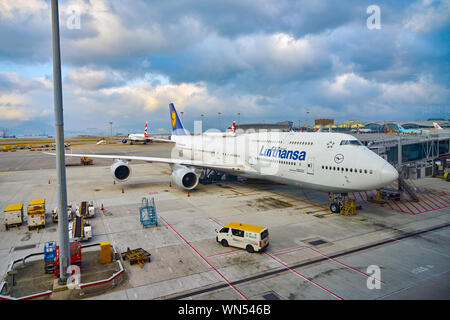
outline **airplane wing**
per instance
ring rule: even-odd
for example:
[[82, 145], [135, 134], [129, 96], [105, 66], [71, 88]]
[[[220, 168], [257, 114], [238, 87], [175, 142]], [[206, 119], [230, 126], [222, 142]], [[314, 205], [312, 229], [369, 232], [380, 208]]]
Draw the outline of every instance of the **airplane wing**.
[[[65, 156], [78, 157], [100, 158], [104, 159], [108, 159], [129, 160], [129, 161], [136, 160], [145, 161], [151, 163], [156, 162], [156, 163], [179, 164], [198, 167], [203, 167], [217, 169], [223, 169], [230, 170], [241, 171], [245, 168], [241, 165], [237, 164], [215, 163], [208, 163], [200, 161], [183, 159], [164, 158], [150, 157], [135, 156], [119, 155], [108, 155], [86, 154], [78, 154], [66, 153]], [[45, 154], [52, 155], [56, 155], [55, 153], [51, 153], [43, 152]]]
[[152, 141], [161, 142], [175, 143], [175, 141], [167, 139], [154, 138], [150, 137], [150, 138]]

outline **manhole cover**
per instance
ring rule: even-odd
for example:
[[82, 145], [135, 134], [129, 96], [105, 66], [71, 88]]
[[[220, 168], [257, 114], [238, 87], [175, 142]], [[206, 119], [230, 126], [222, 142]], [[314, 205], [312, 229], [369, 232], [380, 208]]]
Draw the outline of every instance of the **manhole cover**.
[[263, 295], [263, 298], [267, 300], [280, 300], [280, 298], [274, 294], [272, 293], [268, 293], [270, 294]]
[[326, 243], [327, 243], [327, 241], [320, 239], [318, 240], [317, 240], [309, 242], [309, 244], [313, 245], [314, 246], [320, 245]]

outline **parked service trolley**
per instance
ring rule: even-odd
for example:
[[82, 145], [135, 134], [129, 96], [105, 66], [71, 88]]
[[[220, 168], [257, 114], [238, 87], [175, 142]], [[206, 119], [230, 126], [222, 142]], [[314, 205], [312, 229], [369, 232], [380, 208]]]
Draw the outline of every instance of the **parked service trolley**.
[[45, 227], [45, 199], [34, 199], [30, 201], [30, 202], [27, 209], [28, 221], [28, 226], [29, 230], [36, 228], [43, 227]]
[[18, 226], [22, 224], [23, 222], [23, 204], [12, 204], [7, 206], [4, 210], [4, 220], [5, 226], [7, 231], [8, 230], [10, 226]]
[[[71, 221], [72, 219], [73, 209], [71, 204], [67, 204], [67, 207], [68, 221]], [[52, 221], [56, 223], [58, 222], [58, 208], [56, 207], [52, 212]]]
[[82, 217], [94, 217], [95, 213], [95, 208], [93, 202], [94, 201], [82, 201], [79, 206], [76, 207], [76, 215]]
[[216, 230], [217, 234], [216, 241], [220, 243], [224, 246], [228, 246], [230, 245], [235, 247], [244, 248], [251, 253], [255, 252], [260, 252], [269, 245], [269, 238], [268, 229], [265, 227], [236, 222], [231, 222], [218, 231]]

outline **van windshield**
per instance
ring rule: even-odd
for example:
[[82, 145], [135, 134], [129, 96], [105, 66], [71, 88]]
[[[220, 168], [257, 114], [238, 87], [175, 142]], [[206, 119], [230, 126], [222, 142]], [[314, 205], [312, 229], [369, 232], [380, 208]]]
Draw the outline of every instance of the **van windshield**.
[[261, 233], [261, 239], [265, 239], [268, 235], [268, 229], [267, 229], [262, 232]]

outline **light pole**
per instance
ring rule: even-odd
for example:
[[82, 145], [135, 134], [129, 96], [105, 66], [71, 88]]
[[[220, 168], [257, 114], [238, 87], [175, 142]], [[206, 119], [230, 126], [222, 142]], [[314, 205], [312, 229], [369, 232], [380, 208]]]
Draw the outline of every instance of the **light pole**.
[[58, 0], [51, 0], [52, 34], [53, 64], [53, 77], [54, 107], [56, 135], [56, 161], [57, 177], [58, 221], [59, 257], [59, 266], [60, 270], [59, 283], [66, 284], [68, 276], [67, 269], [70, 264], [70, 253], [68, 229], [67, 199], [65, 161], [64, 138], [63, 109], [62, 87], [61, 74], [60, 45]]
[[203, 131], [204, 131], [204, 127], [203, 120], [204, 114], [201, 114], [202, 130]]
[[237, 113], [238, 117], [238, 124], [240, 124], [240, 117], [241, 113], [239, 113], [241, 112]]
[[179, 112], [181, 113], [181, 116], [183, 123], [184, 121], [183, 115], [185, 113], [183, 111]]
[[220, 132], [221, 130], [221, 120], [220, 115], [221, 117], [221, 112], [218, 112], [218, 128]]
[[112, 128], [113, 122], [111, 121], [109, 122], [110, 126], [110, 144], [112, 144], [113, 137], [112, 136]]

